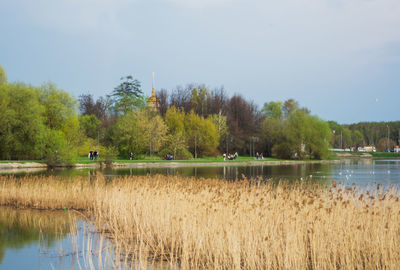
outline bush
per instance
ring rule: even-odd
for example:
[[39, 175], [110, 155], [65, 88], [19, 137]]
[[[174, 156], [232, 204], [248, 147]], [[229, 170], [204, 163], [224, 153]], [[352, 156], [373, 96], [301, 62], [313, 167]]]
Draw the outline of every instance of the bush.
[[112, 161], [116, 159], [118, 155], [118, 149], [115, 147], [112, 146], [108, 147], [100, 147], [102, 148], [102, 152], [99, 152], [100, 160], [101, 161], [105, 162], [106, 165], [110, 165], [112, 162]]
[[288, 143], [283, 142], [274, 146], [273, 145], [272, 152], [273, 156], [283, 159], [289, 159], [291, 156], [291, 152], [292, 154], [293, 147]]
[[77, 150], [71, 145], [67, 142], [63, 135], [64, 134], [60, 131], [48, 129], [45, 133], [43, 137], [44, 140], [41, 146], [44, 159], [47, 165], [52, 166], [56, 166], [62, 164], [72, 165], [72, 164], [76, 163], [77, 155]]

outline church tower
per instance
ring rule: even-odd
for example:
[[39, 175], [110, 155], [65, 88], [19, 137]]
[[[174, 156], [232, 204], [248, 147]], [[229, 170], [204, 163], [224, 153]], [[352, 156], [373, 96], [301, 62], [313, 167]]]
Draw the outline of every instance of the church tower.
[[153, 77], [152, 91], [152, 95], [147, 99], [147, 107], [154, 110], [158, 110], [159, 108], [159, 100], [156, 96], [155, 94], [154, 79], [154, 72], [152, 73]]

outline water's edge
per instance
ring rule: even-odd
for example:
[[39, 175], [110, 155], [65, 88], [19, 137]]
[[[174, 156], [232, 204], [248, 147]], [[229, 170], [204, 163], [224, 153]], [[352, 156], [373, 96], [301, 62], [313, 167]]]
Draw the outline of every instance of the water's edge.
[[[202, 162], [190, 162], [186, 163], [176, 162], [172, 162], [164, 163], [166, 162], [143, 163], [128, 163], [114, 162], [107, 166], [109, 167], [114, 168], [152, 168], [157, 167], [157, 168], [180, 167], [188, 167], [223, 166], [261, 166], [259, 165], [268, 166], [290, 165], [305, 164], [331, 164], [340, 163], [342, 160], [312, 160], [296, 161], [292, 160], [276, 161], [270, 161], [254, 160], [256, 161], [238, 162], [233, 161], [217, 162], [212, 162], [208, 163]], [[17, 169], [33, 169], [38, 168], [43, 169], [47, 169], [48, 167], [46, 164], [34, 162], [22, 163], [15, 163], [12, 162], [8, 163], [0, 163], [0, 172], [4, 170]], [[64, 165], [58, 165], [55, 167], [62, 168], [101, 168], [103, 164], [99, 163], [92, 163], [90, 164], [84, 164]]]

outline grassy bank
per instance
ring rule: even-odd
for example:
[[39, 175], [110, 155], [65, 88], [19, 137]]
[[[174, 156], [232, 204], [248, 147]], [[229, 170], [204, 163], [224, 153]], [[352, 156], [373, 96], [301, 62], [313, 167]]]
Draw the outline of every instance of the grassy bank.
[[0, 204], [23, 208], [56, 209], [75, 209], [88, 213], [93, 219], [98, 228], [107, 231], [117, 249], [130, 254], [132, 259], [140, 261], [152, 261], [167, 260], [173, 268], [178, 264], [184, 269], [394, 269], [400, 265], [400, 209], [399, 195], [394, 187], [384, 192], [378, 186], [365, 193], [355, 188], [312, 186], [302, 183], [293, 185], [283, 184], [276, 186], [272, 184], [250, 185], [248, 181], [232, 182], [210, 179], [201, 180], [159, 176], [151, 177], [126, 177], [107, 182], [102, 176], [93, 179], [82, 178], [66, 179], [52, 177], [24, 178], [0, 177]]
[[382, 158], [400, 158], [400, 153], [388, 152], [370, 152], [370, 153], [373, 157]]
[[45, 161], [43, 160], [0, 160], [0, 163], [17, 163], [21, 164], [30, 163], [45, 163]]

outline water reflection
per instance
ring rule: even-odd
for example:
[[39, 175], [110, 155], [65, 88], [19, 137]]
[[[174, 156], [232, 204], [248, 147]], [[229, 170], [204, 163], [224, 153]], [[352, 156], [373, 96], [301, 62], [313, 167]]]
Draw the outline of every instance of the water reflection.
[[[54, 246], [59, 240], [65, 237], [75, 230], [75, 218], [66, 212], [56, 211], [21, 210], [16, 210], [10, 207], [0, 207], [0, 268], [5, 267], [5, 269], [16, 269], [15, 260], [12, 264], [4, 258], [7, 258], [6, 251], [9, 253], [10, 257], [24, 249], [28, 248], [34, 245], [40, 245], [42, 248], [47, 249]], [[24, 259], [28, 261], [30, 259], [25, 257], [20, 263], [20, 265], [24, 263]], [[37, 257], [37, 253], [34, 254], [35, 258]]]
[[171, 269], [171, 265], [166, 261], [147, 262], [141, 264], [137, 261], [131, 262], [128, 254], [117, 252], [122, 246], [114, 246], [105, 233], [99, 233], [97, 228], [92, 224], [82, 220], [67, 211], [24, 210], [0, 206], [0, 269], [11, 269], [15, 270], [22, 269], [111, 269]]
[[239, 180], [244, 178], [271, 179], [276, 181], [281, 179], [290, 180], [310, 180], [324, 182], [331, 180], [341, 181], [347, 184], [355, 183], [362, 185], [375, 182], [400, 183], [400, 159], [383, 159], [385, 160], [363, 159], [357, 160], [353, 159], [344, 160], [340, 163], [328, 164], [299, 164], [272, 166], [268, 165], [250, 166], [217, 166], [185, 167], [149, 168], [111, 168], [95, 169], [91, 168], [79, 169], [56, 169], [38, 172], [33, 172], [32, 175], [44, 175], [48, 176], [53, 175], [69, 177], [80, 176], [88, 176], [90, 179], [100, 173], [108, 178], [112, 178], [117, 176], [136, 175], [153, 175], [160, 174], [186, 177], [207, 178], [217, 178], [231, 180]]
[[[188, 167], [166, 168], [133, 168], [111, 169], [105, 169], [101, 171], [104, 175], [109, 177], [131, 175], [155, 175], [157, 174], [201, 178], [216, 178], [230, 180], [239, 180], [253, 178], [265, 180], [267, 179], [278, 180], [284, 179], [287, 180], [312, 179], [314, 172], [318, 171], [321, 175], [320, 177], [316, 176], [315, 180], [326, 180], [325, 176], [330, 174], [332, 167], [321, 164], [297, 164], [293, 165], [271, 166], [232, 166]], [[94, 173], [90, 172], [91, 176]]]

